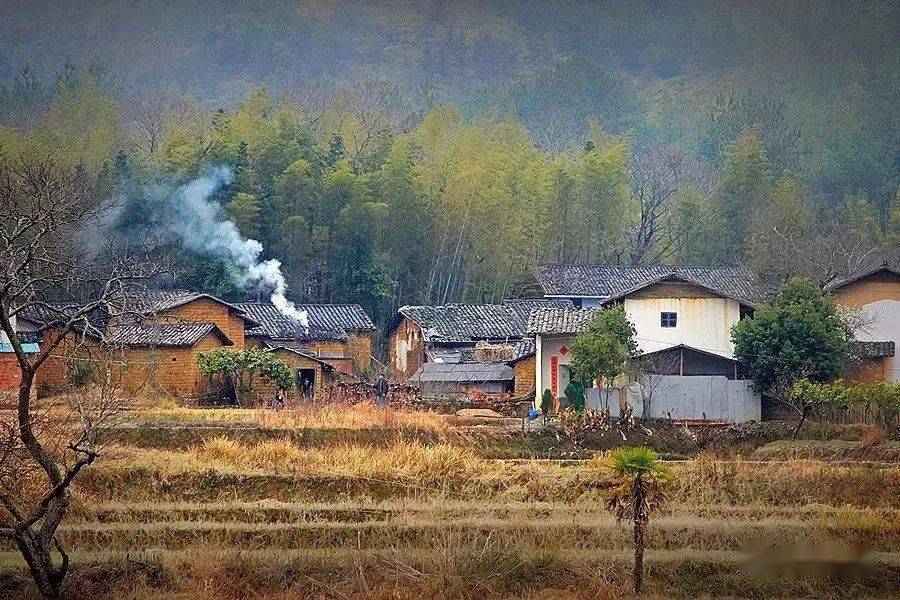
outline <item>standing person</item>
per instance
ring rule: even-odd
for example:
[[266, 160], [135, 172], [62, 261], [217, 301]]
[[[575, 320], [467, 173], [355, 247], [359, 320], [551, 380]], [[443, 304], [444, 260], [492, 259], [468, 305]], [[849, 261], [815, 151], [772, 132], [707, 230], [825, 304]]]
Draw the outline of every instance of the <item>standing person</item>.
[[375, 387], [376, 389], [377, 397], [376, 404], [380, 407], [387, 407], [389, 387], [387, 380], [385, 378], [383, 373], [381, 373]]
[[273, 410], [277, 411], [284, 408], [285, 402], [285, 393], [283, 389], [279, 388], [275, 393], [272, 406]]

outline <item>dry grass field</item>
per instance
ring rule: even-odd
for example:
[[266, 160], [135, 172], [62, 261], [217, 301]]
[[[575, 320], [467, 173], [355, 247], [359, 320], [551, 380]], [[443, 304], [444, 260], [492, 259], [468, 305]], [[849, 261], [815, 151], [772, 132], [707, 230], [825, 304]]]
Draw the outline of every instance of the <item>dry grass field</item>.
[[[112, 599], [303, 598], [622, 598], [630, 594], [631, 530], [608, 514], [604, 504], [614, 484], [602, 451], [589, 460], [510, 460], [490, 456], [491, 432], [462, 427], [437, 414], [377, 410], [370, 406], [317, 408], [299, 411], [191, 410], [165, 406], [134, 412], [106, 447], [102, 460], [79, 480], [77, 503], [61, 534], [75, 561], [66, 592], [72, 598]], [[674, 598], [721, 597], [891, 598], [900, 595], [900, 465], [889, 461], [857, 461], [847, 452], [819, 455], [808, 441], [793, 459], [783, 445], [744, 457], [704, 454], [670, 463], [669, 507], [649, 523], [646, 596]], [[13, 547], [0, 547], [0, 597], [36, 597]], [[503, 441], [522, 432], [497, 432]]]

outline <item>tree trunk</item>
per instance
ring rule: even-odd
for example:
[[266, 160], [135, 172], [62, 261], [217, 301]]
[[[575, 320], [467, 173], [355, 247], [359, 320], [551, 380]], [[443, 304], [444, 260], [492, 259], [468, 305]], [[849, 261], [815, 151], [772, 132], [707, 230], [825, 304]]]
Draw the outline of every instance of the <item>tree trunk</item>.
[[634, 486], [634, 514], [633, 518], [634, 530], [634, 566], [633, 575], [634, 589], [635, 593], [640, 593], [643, 581], [643, 569], [644, 543], [646, 524], [646, 519], [644, 513], [645, 492], [643, 484], [642, 475], [638, 474], [635, 479]]
[[[42, 446], [33, 433], [30, 409], [31, 399], [31, 390], [34, 380], [34, 369], [23, 369], [18, 396], [19, 436], [28, 452], [47, 474], [49, 485], [53, 488], [61, 486], [56, 493], [48, 497], [42, 515], [32, 522], [21, 522], [13, 527], [13, 537], [27, 565], [37, 587], [42, 596], [51, 599], [59, 598], [63, 580], [68, 569], [69, 561], [55, 537], [57, 529], [67, 512], [71, 499], [71, 493], [64, 481], [61, 465]], [[52, 555], [54, 543], [61, 554], [61, 562], [58, 567], [54, 565]]]
[[796, 427], [792, 433], [791, 439], [794, 440], [798, 434], [806, 420], [811, 408], [809, 404], [805, 404], [803, 408], [801, 413], [801, 417]]
[[[54, 600], [60, 597], [63, 581], [68, 568], [68, 559], [63, 554], [63, 560], [59, 567], [53, 565], [52, 550], [54, 539], [52, 535], [44, 532], [34, 526], [23, 531], [16, 536], [15, 541], [28, 567], [39, 593], [45, 598]], [[56, 527], [51, 528], [54, 532]]]

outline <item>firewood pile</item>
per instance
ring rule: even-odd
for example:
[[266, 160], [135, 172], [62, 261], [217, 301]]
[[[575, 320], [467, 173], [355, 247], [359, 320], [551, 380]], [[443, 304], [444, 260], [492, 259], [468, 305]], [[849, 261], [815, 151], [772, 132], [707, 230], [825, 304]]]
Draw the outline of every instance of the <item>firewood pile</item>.
[[[417, 387], [404, 383], [392, 382], [389, 388], [388, 403], [391, 408], [414, 410], [433, 410], [444, 413], [454, 413], [458, 410], [468, 408], [490, 409], [505, 416], [525, 416], [532, 407], [532, 398], [515, 397], [508, 393], [498, 394], [488, 394], [478, 389], [452, 396], [437, 396], [433, 397], [423, 396]], [[324, 386], [321, 398], [322, 403], [343, 404], [349, 405], [365, 402], [374, 402], [376, 398], [375, 384], [363, 381], [336, 381]]]

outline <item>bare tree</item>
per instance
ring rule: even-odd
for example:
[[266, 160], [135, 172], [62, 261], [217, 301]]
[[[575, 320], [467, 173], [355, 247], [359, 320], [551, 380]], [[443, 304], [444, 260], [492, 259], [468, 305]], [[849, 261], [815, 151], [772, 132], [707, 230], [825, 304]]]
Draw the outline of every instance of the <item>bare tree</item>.
[[344, 139], [346, 155], [354, 167], [358, 167], [377, 142], [380, 137], [389, 134], [395, 127], [401, 130], [408, 130], [412, 124], [412, 114], [402, 109], [396, 85], [373, 77], [366, 77], [343, 90], [340, 99], [346, 110], [346, 118], [352, 119], [357, 130]]
[[[100, 223], [110, 203], [96, 196], [83, 169], [62, 169], [50, 159], [35, 161], [21, 159], [0, 163], [0, 328], [11, 345], [22, 375], [15, 400], [14, 416], [3, 417], [4, 448], [0, 500], [7, 517], [0, 526], [0, 536], [13, 540], [19, 549], [42, 596], [58, 598], [70, 562], [56, 533], [71, 504], [73, 480], [98, 457], [97, 434], [112, 412], [108, 377], [93, 399], [72, 397], [73, 423], [59, 429], [49, 426], [45, 408], [34, 397], [35, 378], [41, 366], [60, 352], [92, 347], [108, 353], [101, 316], [126, 308], [142, 282], [158, 273], [146, 251], [89, 242], [84, 237], [102, 231]], [[30, 352], [15, 324], [18, 318], [27, 318], [40, 324], [44, 336], [37, 352]], [[53, 433], [67, 432], [65, 444], [53, 439]], [[16, 474], [28, 473], [24, 489]], [[54, 548], [59, 554], [58, 562], [53, 559]]]
[[626, 222], [623, 234], [628, 262], [634, 265], [657, 263], [672, 253], [677, 243], [676, 234], [669, 225], [674, 208], [673, 202], [680, 185], [686, 181], [699, 186], [703, 177], [698, 163], [686, 156], [680, 148], [671, 146], [662, 149], [637, 152], [633, 156], [629, 166], [631, 200], [635, 207], [634, 215]]

